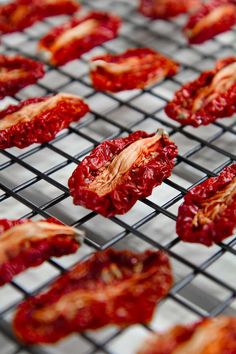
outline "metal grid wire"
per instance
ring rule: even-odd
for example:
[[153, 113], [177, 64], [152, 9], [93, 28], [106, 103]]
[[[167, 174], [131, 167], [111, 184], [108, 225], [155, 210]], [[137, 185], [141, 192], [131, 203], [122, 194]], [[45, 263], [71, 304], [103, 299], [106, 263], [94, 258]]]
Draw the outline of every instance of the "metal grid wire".
[[[186, 17], [181, 16], [172, 21], [151, 21], [137, 13], [135, 0], [88, 0], [83, 2], [83, 11], [94, 9], [112, 11], [123, 17], [123, 25], [119, 37], [93, 50], [82, 57], [58, 69], [47, 65], [47, 74], [38, 83], [23, 90], [13, 98], [6, 98], [0, 102], [0, 108], [26, 98], [57, 92], [75, 93], [85, 97], [92, 111], [78, 123], [63, 131], [51, 142], [41, 145], [34, 145], [22, 150], [14, 148], [0, 152], [0, 205], [1, 217], [16, 218], [30, 217], [34, 219], [53, 216], [66, 223], [86, 230], [86, 244], [74, 255], [51, 260], [37, 268], [31, 269], [18, 276], [9, 284], [0, 289], [0, 354], [26, 353], [45, 354], [63, 354], [70, 352], [82, 354], [122, 353], [133, 354], [151, 330], [162, 330], [178, 322], [187, 323], [204, 316], [222, 314], [236, 314], [235, 259], [236, 238], [232, 237], [218, 245], [209, 248], [199, 245], [185, 244], [179, 241], [175, 233], [175, 223], [178, 207], [188, 189], [209, 177], [214, 176], [235, 160], [236, 116], [219, 120], [209, 126], [200, 128], [184, 127], [166, 117], [163, 108], [174, 92], [185, 82], [197, 77], [200, 71], [213, 67], [216, 59], [235, 54], [236, 32], [232, 31], [222, 35], [200, 46], [188, 46], [180, 31]], [[175, 284], [167, 298], [161, 302], [149, 326], [138, 325], [122, 330], [115, 327], [110, 327], [94, 332], [89, 331], [81, 335], [74, 335], [54, 346], [26, 347], [17, 341], [11, 330], [11, 319], [16, 305], [26, 297], [47, 287], [57, 275], [96, 250], [103, 250], [111, 246], [120, 249], [126, 248], [142, 251], [149, 248], [165, 249], [170, 255], [175, 276]], [[106, 219], [81, 207], [74, 206], [68, 192], [67, 179], [78, 163], [101, 141], [139, 130], [154, 131], [162, 126], [179, 146], [179, 154], [171, 177], [153, 191], [152, 196], [137, 203], [126, 215]], [[89, 80], [87, 62], [90, 57], [107, 52], [120, 52], [127, 48], [149, 46], [179, 61], [182, 65], [179, 74], [147, 89], [114, 94], [100, 93], [93, 90]], [[36, 42], [51, 27], [64, 21], [68, 18], [64, 16], [45, 20], [20, 33], [2, 36], [1, 53], [19, 53], [37, 59]]]

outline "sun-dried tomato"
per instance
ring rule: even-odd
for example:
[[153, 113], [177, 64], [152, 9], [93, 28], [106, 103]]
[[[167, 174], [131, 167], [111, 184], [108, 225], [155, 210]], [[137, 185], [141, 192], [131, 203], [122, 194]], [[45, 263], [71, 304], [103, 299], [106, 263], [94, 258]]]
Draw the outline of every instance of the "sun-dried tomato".
[[83, 160], [73, 173], [69, 180], [69, 184], [70, 192], [74, 199], [74, 203], [93, 210], [107, 217], [125, 213], [135, 204], [137, 200], [149, 196], [152, 192], [153, 188], [161, 184], [164, 179], [170, 176], [174, 163], [174, 158], [177, 154], [177, 148], [175, 144], [169, 140], [168, 135], [161, 129], [155, 134], [148, 134], [142, 131], [137, 131], [124, 138], [120, 138], [108, 141], [102, 143], [92, 151], [90, 155]]
[[74, 0], [15, 0], [11, 2], [0, 6], [0, 32], [4, 33], [8, 33], [16, 31], [20, 31], [30, 26], [36, 22], [46, 17], [59, 15], [64, 14], [72, 14], [79, 9], [80, 6], [78, 2]]
[[205, 181], [188, 192], [184, 198], [184, 202], [179, 209], [176, 227], [177, 233], [183, 241], [201, 243], [210, 246], [214, 243], [218, 243], [227, 237], [232, 235], [235, 227], [236, 227], [236, 163], [223, 170], [219, 176], [210, 178]]
[[102, 252], [98, 252], [86, 261], [77, 265], [57, 280], [48, 291], [31, 298], [22, 303], [17, 310], [13, 325], [16, 335], [23, 341], [27, 343], [53, 343], [74, 332], [78, 333], [90, 329], [96, 329], [109, 324], [114, 324], [122, 327], [135, 323], [146, 323], [150, 321], [156, 304], [168, 293], [173, 281], [171, 268], [167, 255], [157, 251], [147, 251], [139, 254], [128, 251], [116, 251], [111, 249]]
[[175, 94], [173, 99], [165, 108], [166, 114], [170, 117], [184, 125], [188, 125], [189, 124], [197, 127], [201, 125], [207, 125], [213, 122], [218, 118], [230, 117], [235, 113], [236, 109], [236, 57], [226, 58], [218, 61], [214, 69], [209, 71], [204, 72], [195, 80], [186, 84], [179, 90]]
[[97, 90], [115, 92], [132, 89], [143, 88], [162, 80], [163, 78], [175, 75], [179, 67], [175, 62], [161, 54], [149, 48], [142, 48], [138, 49], [130, 49], [121, 54], [117, 55], [106, 54], [92, 59], [91, 64], [91, 78], [94, 86]]
[[6, 109], [0, 112], [0, 149], [4, 149], [16, 146], [22, 148], [34, 143], [43, 143], [52, 140], [60, 130], [68, 127], [71, 122], [77, 121], [87, 113], [89, 109], [88, 105], [79, 97], [74, 95], [64, 93], [60, 93], [53, 96], [49, 96], [29, 99], [17, 105], [11, 105]]
[[71, 227], [63, 225], [57, 220], [53, 218], [46, 219], [48, 220], [32, 221], [27, 219], [19, 220], [0, 219], [0, 286], [12, 280], [13, 277], [28, 268], [37, 266], [52, 257], [58, 257], [73, 253], [79, 248], [79, 243], [82, 238], [82, 232], [81, 237], [79, 241], [79, 236], [80, 232]]
[[49, 61], [53, 64], [58, 65], [62, 65], [79, 57], [93, 48], [116, 37], [121, 23], [120, 17], [104, 12], [92, 12], [82, 18], [74, 18], [69, 22], [63, 25], [54, 28], [39, 41], [39, 49], [45, 51], [47, 56], [49, 56]]
[[178, 325], [172, 328], [168, 331], [164, 333], [152, 335], [150, 338], [138, 352], [138, 354], [214, 354], [232, 354], [236, 353], [236, 317], [231, 317], [222, 316], [214, 318], [207, 318], [191, 325]]
[[200, 3], [201, 3], [200, 0], [187, 0], [183, 1], [171, 0], [140, 0], [140, 4], [139, 8], [142, 14], [148, 17], [155, 18], [159, 18], [166, 19], [177, 16], [183, 13], [189, 12], [199, 7]]
[[0, 100], [6, 96], [11, 96], [18, 92], [21, 89], [27, 86], [36, 82], [39, 78], [43, 77], [44, 73], [44, 69], [43, 64], [33, 60], [20, 56], [8, 56], [0, 54]]
[[230, 30], [236, 23], [236, 4], [235, 0], [212, 0], [204, 4], [192, 15], [190, 17], [184, 29], [184, 32], [190, 43], [194, 44], [198, 44], [206, 41], [223, 32]]

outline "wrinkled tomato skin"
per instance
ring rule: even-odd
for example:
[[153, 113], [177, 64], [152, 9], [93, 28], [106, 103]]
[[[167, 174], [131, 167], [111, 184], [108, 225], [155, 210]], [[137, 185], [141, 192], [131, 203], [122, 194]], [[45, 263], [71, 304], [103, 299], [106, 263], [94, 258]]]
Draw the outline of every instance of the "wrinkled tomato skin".
[[[148, 251], [138, 254], [128, 251], [116, 251], [111, 249], [102, 252], [98, 252], [84, 262], [79, 264], [56, 280], [48, 291], [30, 298], [24, 302], [18, 307], [14, 320], [13, 326], [16, 334], [22, 341], [30, 344], [43, 343], [54, 343], [68, 335], [74, 332], [79, 333], [86, 330], [99, 328], [110, 324], [114, 324], [122, 327], [136, 323], [146, 323], [150, 320], [157, 302], [158, 302], [168, 293], [173, 281], [172, 273], [169, 261], [167, 255], [163, 253], [155, 251]], [[87, 291], [94, 291], [94, 299], [90, 302], [83, 305], [72, 317], [68, 318], [66, 312], [53, 319], [48, 323], [34, 317], [35, 311], [52, 305], [58, 301], [60, 297], [76, 290]], [[113, 279], [112, 282], [107, 284], [102, 277], [102, 270], [112, 265], [117, 265], [118, 269], [125, 269], [126, 274], [120, 279]], [[106, 297], [106, 292], [111, 287], [122, 290], [111, 297]], [[141, 273], [134, 272], [133, 267], [138, 262], [142, 262], [143, 266]], [[102, 295], [97, 297], [97, 292], [102, 292], [104, 288], [104, 300]], [[142, 309], [142, 311], [137, 311], [137, 309]]]
[[[58, 1], [53, 4], [44, 4], [42, 0], [16, 0], [6, 4], [0, 6], [0, 32], [5, 33], [9, 33], [17, 31], [21, 31], [28, 27], [32, 25], [36, 22], [50, 16], [54, 16], [64, 14], [72, 14], [79, 9], [80, 5], [76, 1], [70, 0]], [[12, 20], [11, 17], [14, 16], [15, 11], [19, 9], [20, 6], [24, 6], [28, 8], [27, 9], [25, 15], [17, 20]]]
[[160, 0], [140, 0], [140, 2], [139, 11], [145, 16], [156, 19], [160, 18], [163, 19], [168, 19], [193, 10], [194, 8], [198, 8], [200, 4], [200, 0], [187, 0], [183, 1], [171, 0], [165, 0], [165, 2], [162, 0], [160, 5], [158, 2], [160, 3]]
[[227, 4], [231, 4], [236, 6], [235, 0], [212, 0], [207, 3], [202, 5], [199, 9], [190, 16], [187, 23], [184, 28], [184, 33], [188, 40], [190, 44], [200, 44], [214, 37], [219, 34], [227, 31], [231, 29], [236, 23], [236, 7], [234, 13], [229, 14], [222, 16], [221, 20], [217, 19], [214, 23], [209, 23], [209, 25], [203, 27], [201, 31], [199, 31], [196, 35], [191, 34], [191, 30], [196, 26], [198, 22], [211, 13], [212, 11], [220, 6]]
[[63, 25], [54, 28], [40, 40], [39, 45], [39, 49], [46, 50], [50, 52], [55, 40], [65, 31], [70, 29], [80, 24], [87, 20], [96, 20], [100, 23], [98, 28], [94, 34], [88, 35], [83, 38], [72, 41], [57, 50], [51, 53], [51, 57], [50, 62], [55, 65], [62, 65], [72, 60], [79, 58], [83, 54], [87, 52], [93, 48], [99, 45], [116, 37], [121, 24], [120, 17], [103, 12], [92, 12], [85, 17], [79, 19], [77, 18], [72, 19], [71, 21]]
[[71, 195], [73, 196], [74, 204], [78, 204], [93, 210], [106, 217], [111, 217], [117, 214], [124, 214], [136, 203], [138, 199], [144, 198], [148, 196], [152, 193], [153, 188], [162, 183], [165, 178], [169, 177], [174, 166], [174, 160], [178, 151], [176, 145], [172, 142], [166, 136], [162, 138], [162, 147], [157, 158], [153, 158], [147, 163], [139, 167], [138, 171], [133, 172], [129, 172], [130, 178], [129, 182], [125, 181], [117, 186], [114, 190], [102, 196], [100, 196], [93, 191], [89, 190], [86, 180], [93, 180], [95, 175], [99, 175], [99, 169], [111, 161], [112, 157], [122, 152], [128, 145], [140, 139], [152, 136], [143, 131], [137, 131], [125, 138], [120, 138], [109, 141], [105, 141], [93, 150], [90, 155], [83, 160], [73, 173], [68, 182]]
[[[55, 138], [56, 134], [61, 130], [67, 128], [72, 121], [77, 121], [89, 111], [88, 105], [81, 99], [78, 105], [72, 105], [66, 102], [61, 102], [54, 108], [39, 115], [30, 121], [26, 122], [22, 122], [8, 128], [0, 130], [0, 149], [6, 149], [15, 146], [19, 148], [23, 148], [35, 143], [42, 143], [50, 141]], [[7, 115], [16, 112], [21, 109], [21, 108], [33, 103], [42, 102], [47, 100], [49, 96], [45, 97], [28, 99], [16, 105], [11, 105], [6, 109], [0, 112], [0, 119], [4, 118]]]
[[19, 56], [10, 56], [0, 55], [0, 73], [2, 69], [7, 70], [23, 69], [28, 74], [22, 78], [21, 77], [6, 81], [1, 80], [1, 74], [0, 77], [0, 100], [6, 96], [12, 96], [18, 92], [18, 91], [27, 86], [36, 83], [38, 79], [42, 78], [45, 72], [43, 64], [27, 58]]
[[[204, 72], [195, 80], [186, 84], [176, 92], [172, 101], [168, 103], [165, 109], [166, 114], [171, 118], [177, 121], [183, 125], [191, 125], [195, 127], [198, 127], [202, 125], [207, 125], [219, 118], [231, 117], [236, 112], [236, 84], [232, 84], [232, 86], [223, 93], [220, 94], [216, 99], [212, 100], [202, 108], [195, 112], [192, 111], [192, 105], [195, 98], [201, 89], [210, 85], [214, 77], [221, 69], [230, 64], [236, 62], [236, 56], [231, 58], [226, 58], [218, 61], [214, 69]], [[187, 118], [179, 118], [183, 111]]]
[[[74, 253], [79, 247], [79, 243], [70, 237], [66, 235], [60, 235], [47, 240], [42, 240], [32, 243], [31, 247], [26, 249], [22, 251], [16, 256], [1, 264], [0, 265], [0, 286], [4, 285], [12, 280], [14, 276], [18, 274], [31, 267], [35, 267], [41, 264], [45, 261], [52, 257], [61, 257], [61, 256]], [[31, 221], [27, 219], [17, 220], [0, 219], [0, 237], [1, 239], [1, 234], [14, 226], [29, 222]], [[50, 218], [45, 221], [52, 223], [61, 224], [58, 220], [53, 218]]]
[[[149, 82], [157, 82], [161, 79], [175, 75], [180, 67], [170, 59], [149, 48], [140, 48], [138, 49], [128, 49], [125, 53], [118, 55], [105, 54], [105, 55], [93, 58], [91, 63], [97, 60], [102, 60], [109, 63], [125, 63], [128, 58], [138, 58], [140, 61], [140, 65], [135, 65], [135, 70], [125, 71], [124, 73], [116, 74], [110, 73], [98, 67], [94, 70], [92, 69], [90, 73], [94, 88], [101, 91], [118, 92], [124, 90], [129, 90], [143, 88], [149, 84]], [[145, 67], [142, 66], [142, 59], [148, 56], [152, 56], [152, 63], [151, 63]], [[163, 73], [166, 69], [168, 73]]]
[[199, 207], [204, 200], [209, 198], [219, 191], [232, 181], [232, 180], [236, 175], [236, 163], [223, 170], [219, 176], [210, 178], [205, 181], [191, 190], [185, 195], [183, 204], [179, 208], [176, 226], [176, 232], [183, 241], [203, 244], [210, 247], [212, 244], [220, 242], [229, 236], [233, 235], [233, 232], [236, 225], [236, 199], [234, 198], [232, 202], [217, 219], [202, 226], [196, 227], [192, 226], [193, 219], [199, 209]]

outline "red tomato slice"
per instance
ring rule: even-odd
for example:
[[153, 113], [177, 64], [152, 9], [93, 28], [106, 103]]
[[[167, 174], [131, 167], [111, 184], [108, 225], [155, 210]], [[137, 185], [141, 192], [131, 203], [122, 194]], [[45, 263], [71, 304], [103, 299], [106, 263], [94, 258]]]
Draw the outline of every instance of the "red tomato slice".
[[31, 84], [36, 83], [38, 79], [44, 76], [44, 69], [43, 64], [27, 58], [20, 56], [12, 56], [0, 55], [0, 100], [6, 96], [12, 96], [18, 92], [21, 89]]
[[79, 241], [78, 235], [79, 231], [75, 232], [73, 228], [62, 224], [57, 220], [53, 218], [46, 219], [48, 220], [32, 221], [27, 219], [19, 220], [14, 220], [0, 219], [0, 286], [12, 280], [13, 277], [28, 268], [37, 266], [52, 257], [58, 257], [73, 253], [79, 248], [79, 243], [82, 239], [82, 233]]
[[209, 71], [204, 72], [195, 80], [184, 85], [180, 90], [176, 92], [172, 101], [168, 103], [165, 109], [166, 114], [170, 117], [184, 125], [192, 125], [196, 127], [203, 125], [207, 125], [213, 122], [218, 118], [223, 118], [232, 116], [236, 110], [236, 57], [231, 58], [226, 58], [218, 61], [214, 69]]
[[62, 276], [50, 287], [48, 291], [30, 298], [21, 304], [17, 310], [13, 324], [16, 335], [23, 341], [27, 343], [53, 343], [74, 332], [78, 333], [90, 329], [96, 329], [109, 324], [115, 324], [119, 326], [125, 326], [136, 323], [146, 323], [151, 319], [156, 303], [166, 296], [172, 284], [173, 279], [170, 264], [166, 254], [155, 251], [147, 251], [139, 254], [128, 251], [116, 251], [111, 249], [103, 252], [98, 252], [86, 261], [79, 264]]
[[8, 33], [16, 31], [21, 31], [26, 28], [30, 26], [36, 22], [50, 16], [54, 16], [64, 14], [72, 14], [80, 8], [80, 6], [78, 2], [74, 0], [14, 0], [8, 4], [0, 5], [0, 32], [4, 33]]
[[142, 14], [148, 17], [154, 18], [158, 18], [167, 19], [173, 17], [175, 17], [183, 13], [191, 12], [192, 11], [200, 6], [201, 2], [200, 0], [187, 0], [183, 1], [171, 0], [140, 0], [140, 4], [139, 8]]
[[138, 49], [129, 49], [124, 53], [116, 55], [107, 54], [105, 55], [93, 58], [91, 62], [91, 78], [94, 86], [97, 90], [115, 92], [126, 90], [142, 88], [162, 80], [167, 77], [175, 75], [179, 67], [175, 62], [161, 54], [151, 49], [145, 48]]
[[60, 130], [68, 127], [71, 122], [77, 121], [88, 112], [89, 108], [85, 102], [80, 97], [73, 95], [64, 93], [60, 93], [53, 96], [29, 99], [17, 105], [12, 105], [0, 112], [0, 148], [5, 149], [14, 146], [21, 148], [28, 146], [34, 143], [42, 143], [52, 140]]
[[183, 241], [190, 242], [201, 243], [210, 246], [214, 243], [219, 243], [227, 237], [232, 235], [236, 224], [236, 164], [233, 164], [222, 171], [219, 176], [210, 178], [205, 181], [191, 190], [185, 195], [184, 202], [179, 209], [176, 227], [177, 233]]
[[236, 5], [235, 0], [212, 0], [204, 4], [194, 13], [190, 17], [184, 29], [184, 32], [189, 41], [189, 43], [196, 44], [202, 43], [212, 38], [218, 34], [222, 33], [231, 29], [236, 23]]
[[51, 63], [57, 65], [62, 65], [70, 61], [79, 57], [93, 48], [117, 36], [121, 21], [117, 16], [102, 12], [92, 12], [85, 17], [80, 19], [76, 18], [65, 24], [52, 29], [49, 33], [40, 40], [39, 45], [39, 49], [45, 51]]
[[94, 149], [80, 164], [69, 179], [69, 184], [70, 192], [74, 199], [74, 203], [93, 210], [107, 217], [110, 217], [116, 214], [124, 214], [135, 204], [137, 200], [149, 196], [152, 192], [153, 188], [161, 184], [164, 179], [170, 176], [172, 170], [174, 165], [174, 158], [177, 154], [177, 148], [175, 144], [169, 140], [168, 135], [160, 129], [156, 134], [148, 134], [142, 131], [137, 131], [124, 138], [120, 138], [104, 142]]

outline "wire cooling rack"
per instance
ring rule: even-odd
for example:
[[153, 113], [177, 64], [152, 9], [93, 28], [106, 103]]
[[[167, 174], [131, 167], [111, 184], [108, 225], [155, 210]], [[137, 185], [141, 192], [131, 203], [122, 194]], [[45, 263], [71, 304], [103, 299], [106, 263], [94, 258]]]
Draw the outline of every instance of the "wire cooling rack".
[[[16, 277], [10, 284], [0, 288], [0, 354], [48, 354], [52, 353], [105, 354], [133, 354], [151, 330], [162, 330], [178, 322], [187, 323], [209, 315], [236, 314], [235, 294], [236, 238], [232, 237], [218, 245], [209, 248], [199, 245], [186, 244], [178, 240], [175, 231], [175, 222], [178, 208], [186, 191], [193, 186], [218, 173], [235, 159], [236, 145], [236, 117], [219, 120], [209, 126], [200, 128], [184, 127], [166, 117], [163, 108], [174, 92], [185, 82], [195, 78], [203, 70], [213, 67], [216, 59], [235, 54], [236, 32], [232, 31], [222, 35], [200, 46], [188, 46], [181, 33], [181, 28], [185, 21], [184, 15], [172, 21], [152, 21], [140, 15], [136, 10], [137, 1], [90, 0], [82, 2], [84, 11], [98, 9], [116, 12], [123, 18], [123, 25], [119, 37], [93, 50], [82, 57], [58, 69], [47, 65], [47, 74], [38, 83], [23, 90], [13, 98], [6, 98], [0, 102], [0, 109], [25, 98], [56, 92], [66, 92], [78, 94], [86, 98], [93, 111], [78, 123], [63, 131], [52, 142], [41, 145], [34, 145], [22, 150], [14, 148], [0, 152], [0, 217], [17, 218], [29, 217], [34, 219], [53, 216], [68, 224], [83, 228], [86, 232], [86, 244], [74, 255], [52, 260], [36, 268], [31, 269]], [[120, 249], [126, 248], [140, 251], [150, 248], [165, 249], [170, 255], [175, 276], [175, 284], [167, 298], [159, 305], [149, 326], [137, 325], [121, 330], [115, 327], [110, 327], [94, 332], [89, 331], [80, 335], [75, 334], [54, 346], [26, 347], [17, 341], [12, 332], [11, 319], [17, 304], [30, 295], [46, 288], [56, 276], [96, 250], [102, 250], [111, 246]], [[159, 127], [164, 128], [179, 147], [179, 153], [172, 175], [146, 199], [138, 202], [126, 215], [106, 219], [81, 207], [74, 206], [68, 192], [67, 180], [78, 163], [101, 141], [140, 129], [152, 132]], [[98, 93], [92, 88], [89, 80], [87, 62], [90, 57], [109, 51], [120, 52], [126, 48], [148, 46], [172, 57], [182, 64], [179, 74], [147, 89], [114, 94]], [[67, 17], [63, 16], [45, 20], [20, 33], [3, 36], [0, 49], [1, 53], [18, 53], [38, 59], [36, 48], [37, 40], [53, 26], [65, 21]]]

